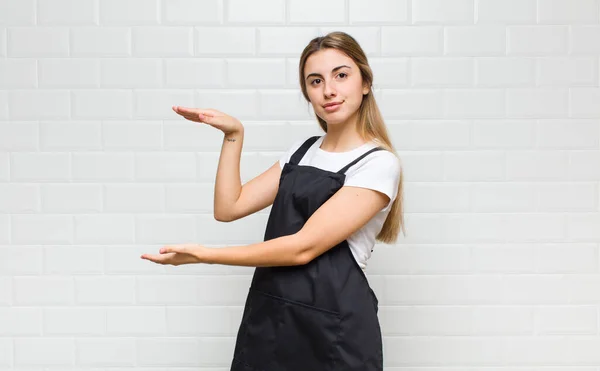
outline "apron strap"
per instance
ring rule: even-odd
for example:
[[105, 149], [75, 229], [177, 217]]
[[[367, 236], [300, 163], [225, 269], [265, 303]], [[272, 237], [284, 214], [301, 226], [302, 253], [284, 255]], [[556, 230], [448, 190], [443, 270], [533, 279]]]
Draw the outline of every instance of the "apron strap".
[[376, 147], [372, 149], [363, 154], [347, 165], [343, 168], [338, 171], [337, 173], [344, 174], [349, 168], [368, 155], [373, 152], [381, 150], [384, 150], [384, 148], [380, 147]]
[[[289, 163], [297, 165], [304, 156], [308, 150], [321, 136], [314, 136], [307, 139], [294, 153], [290, 158]], [[336, 173], [344, 174], [349, 168], [368, 155], [373, 152], [380, 150], [385, 150], [381, 147], [375, 147], [360, 156], [340, 170]]]
[[296, 165], [297, 165], [308, 150], [316, 141], [321, 136], [314, 136], [307, 139], [294, 153], [291, 157], [289, 163]]

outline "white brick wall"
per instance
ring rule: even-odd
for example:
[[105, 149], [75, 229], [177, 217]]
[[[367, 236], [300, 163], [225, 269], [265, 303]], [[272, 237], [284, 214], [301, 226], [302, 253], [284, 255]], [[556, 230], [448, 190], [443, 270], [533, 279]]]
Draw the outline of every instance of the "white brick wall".
[[167, 243], [196, 242], [210, 246], [253, 243], [262, 240], [269, 209], [233, 223], [218, 223], [212, 217], [214, 179], [222, 138], [215, 129], [187, 122], [172, 112], [171, 105], [213, 107], [240, 118], [247, 128], [240, 174], [244, 183], [265, 170], [298, 138], [320, 132], [307, 103], [303, 102], [296, 79], [299, 54], [311, 38], [335, 30], [347, 31], [361, 43], [375, 72], [375, 93], [404, 166], [407, 233], [394, 245], [378, 244], [366, 272], [380, 300], [386, 371], [446, 370], [519, 371], [600, 371], [600, 0], [201, 0], [0, 0], [0, 371], [111, 370], [227, 371], [252, 269], [219, 265], [159, 266], [138, 257]]

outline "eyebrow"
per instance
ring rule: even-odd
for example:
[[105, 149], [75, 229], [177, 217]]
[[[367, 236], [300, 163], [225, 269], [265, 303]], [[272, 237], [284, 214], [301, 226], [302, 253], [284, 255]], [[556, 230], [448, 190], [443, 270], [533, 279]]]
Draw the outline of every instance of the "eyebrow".
[[[331, 72], [333, 73], [340, 69], [344, 67], [351, 68], [351, 67], [346, 65], [343, 65], [333, 68]], [[311, 73], [305, 78], [307, 79], [311, 77], [311, 76], [324, 77], [321, 74], [317, 73]]]

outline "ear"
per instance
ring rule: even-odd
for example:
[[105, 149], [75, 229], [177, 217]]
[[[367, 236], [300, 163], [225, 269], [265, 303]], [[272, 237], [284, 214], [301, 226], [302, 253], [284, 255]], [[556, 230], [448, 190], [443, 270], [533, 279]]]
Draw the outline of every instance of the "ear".
[[367, 95], [370, 91], [371, 90], [369, 86], [368, 85], [364, 85], [363, 88], [363, 95]]

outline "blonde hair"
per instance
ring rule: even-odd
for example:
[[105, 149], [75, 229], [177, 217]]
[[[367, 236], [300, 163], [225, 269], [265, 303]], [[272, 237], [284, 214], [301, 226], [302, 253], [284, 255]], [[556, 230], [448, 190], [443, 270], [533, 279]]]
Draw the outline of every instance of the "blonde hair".
[[[381, 147], [391, 152], [399, 158], [390, 140], [385, 123], [375, 100], [372, 89], [373, 74], [364, 51], [353, 37], [343, 32], [336, 31], [323, 36], [312, 39], [302, 52], [299, 63], [299, 79], [302, 92], [306, 100], [310, 103], [304, 76], [304, 69], [309, 56], [318, 51], [329, 48], [338, 50], [346, 55], [354, 61], [360, 70], [363, 82], [369, 86], [369, 92], [364, 96], [359, 109], [357, 128], [362, 138], [367, 141], [374, 140], [378, 142]], [[400, 180], [398, 185], [397, 196], [392, 204], [391, 209], [376, 239], [388, 244], [396, 241], [400, 231], [406, 236], [403, 214], [403, 175], [401, 167], [400, 172]], [[316, 116], [319, 124], [323, 131], [327, 133], [327, 123], [320, 117]]]

